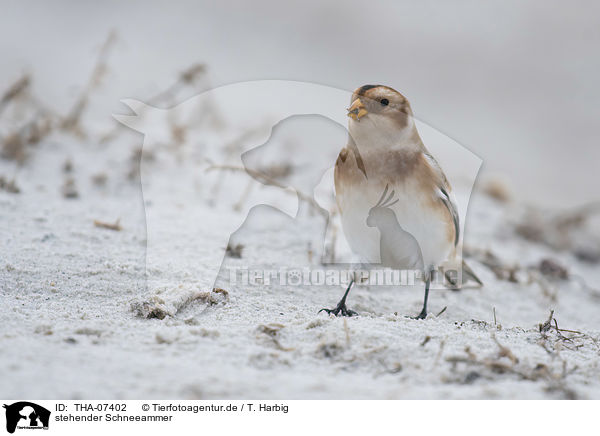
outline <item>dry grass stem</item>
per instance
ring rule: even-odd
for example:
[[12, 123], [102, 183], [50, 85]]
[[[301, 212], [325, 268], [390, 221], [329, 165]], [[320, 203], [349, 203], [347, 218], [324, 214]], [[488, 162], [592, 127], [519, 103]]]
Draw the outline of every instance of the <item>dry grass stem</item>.
[[24, 94], [24, 93], [29, 87], [31, 83], [31, 79], [29, 75], [25, 74], [14, 82], [2, 96], [0, 99], [0, 115], [4, 110], [10, 103], [12, 101]]
[[67, 115], [61, 122], [61, 128], [83, 137], [83, 131], [80, 125], [81, 118], [87, 107], [91, 93], [100, 85], [108, 69], [107, 60], [111, 50], [117, 39], [116, 31], [111, 31], [100, 50], [98, 58], [86, 85], [79, 96], [71, 109]]
[[[287, 189], [287, 187], [276, 180], [272, 179], [261, 172], [242, 167], [230, 165], [210, 165], [206, 170], [207, 172], [215, 170], [229, 171], [242, 172], [246, 173], [260, 182], [266, 185], [273, 186], [283, 189]], [[329, 219], [327, 212], [321, 208], [318, 204], [312, 197], [297, 190], [295, 191], [299, 199], [307, 203], [322, 215], [325, 219]]]
[[95, 227], [111, 230], [116, 231], [120, 231], [122, 230], [122, 226], [120, 224], [120, 220], [118, 219], [113, 223], [109, 223], [98, 220], [94, 220], [93, 223]]

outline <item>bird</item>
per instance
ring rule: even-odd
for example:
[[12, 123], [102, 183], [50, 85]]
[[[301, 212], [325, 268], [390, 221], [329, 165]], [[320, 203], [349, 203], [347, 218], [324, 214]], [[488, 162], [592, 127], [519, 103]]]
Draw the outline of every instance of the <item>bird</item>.
[[[386, 85], [364, 85], [353, 91], [348, 111], [348, 142], [339, 153], [334, 170], [335, 196], [345, 237], [352, 251], [365, 263], [380, 264], [397, 269], [408, 267], [422, 270], [425, 283], [423, 307], [416, 319], [426, 319], [429, 290], [433, 272], [442, 264], [456, 259], [460, 233], [459, 217], [451, 186], [439, 164], [425, 146], [418, 133], [410, 103], [401, 93]], [[331, 314], [351, 316], [357, 313], [346, 308], [346, 299], [354, 281], [352, 280], [335, 309], [321, 309]], [[469, 279], [482, 284], [470, 268], [463, 263], [463, 281]], [[457, 284], [447, 275], [451, 285]]]

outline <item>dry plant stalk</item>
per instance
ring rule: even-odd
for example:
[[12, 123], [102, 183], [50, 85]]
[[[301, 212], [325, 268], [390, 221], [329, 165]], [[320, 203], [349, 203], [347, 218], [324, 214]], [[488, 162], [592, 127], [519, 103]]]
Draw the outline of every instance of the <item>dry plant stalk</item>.
[[175, 82], [165, 90], [156, 95], [149, 100], [147, 104], [154, 105], [168, 104], [173, 103], [179, 92], [184, 88], [195, 83], [199, 77], [205, 74], [207, 69], [205, 64], [193, 64], [181, 73]]
[[108, 66], [107, 61], [109, 53], [117, 39], [116, 32], [111, 30], [106, 40], [102, 46], [95, 66], [86, 85], [78, 98], [66, 117], [61, 121], [61, 129], [77, 134], [79, 136], [83, 136], [83, 132], [80, 125], [80, 119], [88, 104], [90, 95], [101, 83], [103, 78], [108, 70]]
[[111, 230], [116, 231], [120, 231], [122, 230], [122, 226], [120, 224], [120, 219], [118, 219], [113, 223], [109, 223], [97, 220], [94, 220], [93, 223], [95, 227]]
[[44, 113], [38, 113], [33, 119], [17, 130], [4, 137], [2, 143], [2, 150], [1, 154], [4, 158], [16, 161], [21, 164], [26, 160], [29, 155], [27, 146], [36, 144], [52, 131], [52, 124], [50, 116]]
[[494, 199], [502, 203], [506, 203], [510, 201], [511, 197], [510, 193], [505, 183], [497, 179], [492, 180], [484, 184], [483, 192]]
[[[241, 155], [242, 151], [243, 143], [251, 138], [262, 129], [258, 128], [256, 129], [252, 129], [246, 130], [237, 137], [226, 144], [222, 147], [225, 153], [225, 159], [228, 160], [232, 157]], [[225, 174], [223, 171], [219, 176], [218, 180], [216, 180], [211, 190], [213, 198], [209, 203], [215, 204], [215, 199], [219, 198], [220, 191], [225, 178]], [[241, 205], [242, 199], [237, 203]], [[208, 162], [212, 165], [211, 161]]]
[[336, 245], [337, 241], [338, 227], [333, 219], [337, 213], [337, 209], [333, 209], [335, 210], [330, 210], [331, 224], [331, 235], [329, 240], [325, 247], [321, 262], [322, 265], [332, 264], [336, 263]]
[[442, 315], [447, 310], [448, 306], [444, 306], [436, 315], [436, 317], [438, 317]]
[[[153, 318], [164, 319], [168, 316], [171, 317], [175, 316], [194, 302], [199, 301], [209, 306], [224, 304], [229, 300], [228, 292], [219, 288], [214, 288], [209, 292], [187, 292], [175, 301], [167, 302], [158, 294], [154, 295], [147, 299], [142, 301], [135, 301], [131, 303], [130, 308], [138, 317], [149, 319]], [[182, 288], [181, 284], [178, 288]]]
[[[207, 172], [215, 170], [230, 171], [242, 172], [246, 173], [260, 182], [266, 185], [273, 186], [286, 190], [288, 187], [262, 173], [257, 171], [242, 167], [231, 165], [211, 165], [205, 170]], [[327, 212], [320, 207], [313, 198], [308, 195], [296, 190], [296, 193], [299, 199], [305, 202], [311, 206], [326, 219], [329, 219]]]
[[554, 310], [551, 310], [550, 313], [549, 317], [543, 324], [539, 324], [539, 329], [540, 333], [544, 333], [550, 330], [550, 329], [552, 325], [552, 321], [554, 314]]
[[16, 184], [16, 182], [14, 178], [10, 180], [5, 179], [3, 176], [0, 176], [0, 190], [3, 190], [9, 193], [12, 193], [16, 194], [20, 193], [20, 189]]
[[557, 216], [554, 220], [558, 229], [564, 231], [571, 227], [577, 227], [582, 225], [592, 215], [600, 212], [600, 202], [592, 202], [564, 213]]
[[[148, 104], [152, 106], [156, 106], [173, 105], [180, 91], [186, 87], [195, 84], [199, 78], [205, 74], [207, 69], [205, 64], [193, 64], [181, 73], [175, 82], [167, 88], [149, 99]], [[189, 126], [173, 124], [172, 122], [171, 127], [171, 134], [176, 143], [184, 143], [186, 132]], [[113, 129], [101, 137], [100, 143], [105, 143], [114, 139], [123, 128], [123, 124], [117, 123]]]
[[[28, 158], [27, 146], [36, 144], [53, 131], [55, 115], [34, 99], [34, 103], [38, 106], [37, 113], [32, 119], [19, 129], [5, 136], [2, 141], [2, 157], [22, 163]], [[116, 34], [111, 32], [102, 47], [98, 60], [87, 84], [66, 117], [61, 120], [59, 125], [62, 129], [82, 136], [83, 132], [80, 126], [80, 119], [87, 106], [91, 92], [98, 87], [107, 69], [107, 58], [111, 47], [116, 39]], [[24, 94], [30, 85], [31, 79], [27, 74], [18, 80], [5, 92], [0, 100], [0, 113], [13, 101]], [[67, 195], [71, 199], [75, 195]]]
[[[37, 102], [33, 98], [36, 108], [35, 115], [27, 122], [22, 126], [2, 137], [2, 148], [1, 153], [2, 157], [22, 163], [27, 159], [28, 154], [27, 146], [36, 144], [52, 131], [52, 116], [50, 111], [43, 107], [41, 103]], [[13, 84], [9, 88], [0, 99], [0, 115], [10, 103], [24, 96], [31, 84], [31, 79], [29, 75], [24, 75]], [[26, 102], [31, 103], [31, 98]]]
[[7, 91], [3, 95], [0, 99], [0, 115], [7, 106], [8, 106], [10, 102], [14, 100], [23, 94], [28, 88], [30, 86], [31, 80], [29, 75], [25, 74], [9, 87]]
[[130, 168], [127, 174], [127, 178], [130, 180], [139, 180], [142, 160], [145, 162], [151, 162], [155, 160], [155, 155], [153, 151], [146, 149], [142, 147], [135, 147], [132, 152], [129, 162], [130, 162]]
[[[545, 322], [538, 325], [539, 332], [541, 336], [541, 340], [540, 344], [549, 354], [553, 354], [557, 343], [562, 343], [563, 347], [573, 351], [577, 350], [585, 345], [585, 341], [589, 341], [595, 345], [600, 350], [598, 340], [586, 334], [576, 330], [564, 329], [559, 328], [558, 323], [554, 316], [554, 310], [551, 310], [549, 317]], [[555, 331], [556, 335], [556, 339], [552, 345], [552, 349], [548, 349], [547, 343], [550, 339], [548, 333], [551, 331]], [[563, 333], [570, 334], [567, 336]]]
[[[544, 380], [547, 384], [545, 388], [548, 391], [560, 391], [567, 399], [576, 399], [578, 394], [566, 385], [566, 377], [578, 368], [576, 367], [567, 372], [567, 362], [562, 359], [562, 371], [559, 373], [555, 373], [545, 364], [539, 363], [533, 367], [524, 364], [518, 365], [519, 361], [509, 348], [500, 344], [493, 335], [492, 337], [498, 346], [498, 352], [495, 357], [487, 358], [480, 358], [470, 350], [470, 347], [465, 347], [466, 356], [451, 356], [445, 359], [451, 363], [455, 370], [457, 364], [461, 363], [486, 369], [496, 374], [510, 374], [515, 375], [523, 380], [534, 381]], [[510, 362], [510, 364], [501, 360], [503, 358], [507, 358]]]
[[79, 197], [79, 194], [76, 187], [75, 180], [70, 177], [65, 180], [65, 181], [62, 187], [62, 193], [64, 197], [70, 199], [74, 199]]
[[273, 344], [278, 350], [283, 351], [293, 351], [295, 348], [286, 347], [282, 346], [279, 340], [279, 334], [280, 330], [284, 328], [285, 326], [281, 324], [277, 323], [271, 323], [267, 325], [260, 325], [257, 330], [261, 333], [267, 336], [271, 340]]
[[510, 360], [513, 365], [517, 364], [519, 362], [518, 358], [514, 355], [510, 349], [502, 345], [497, 339], [495, 335], [492, 335], [492, 338], [498, 347], [499, 348], [498, 353], [498, 359], [503, 358], [501, 357], [506, 357]]
[[244, 248], [244, 244], [233, 244], [229, 243], [226, 248], [226, 256], [233, 258], [242, 258], [242, 252]]
[[98, 174], [94, 174], [91, 178], [93, 184], [100, 187], [106, 185], [108, 178], [108, 176], [104, 173], [96, 173]]
[[[600, 213], [600, 202], [593, 202], [577, 208], [557, 214], [549, 214], [536, 210], [530, 210], [515, 227], [516, 233], [527, 240], [543, 244], [555, 250], [570, 250], [581, 260], [593, 263], [600, 262], [600, 250], [595, 247], [599, 244], [581, 245], [581, 241], [577, 237], [577, 232], [583, 231], [586, 223], [594, 214]], [[596, 235], [591, 233], [585, 235], [587, 239], [597, 240]]]
[[505, 263], [500, 259], [490, 250], [483, 250], [465, 246], [463, 250], [466, 257], [473, 258], [493, 272], [498, 280], [504, 280], [516, 283], [518, 282], [517, 273], [521, 268], [517, 265], [510, 265]]

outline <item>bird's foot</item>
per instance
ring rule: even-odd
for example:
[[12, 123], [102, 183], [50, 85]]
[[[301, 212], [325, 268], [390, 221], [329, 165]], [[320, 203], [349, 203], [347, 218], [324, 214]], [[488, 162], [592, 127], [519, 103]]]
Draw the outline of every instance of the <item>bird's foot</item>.
[[427, 311], [423, 308], [423, 309], [420, 313], [420, 314], [412, 318], [416, 320], [421, 320], [426, 319], [427, 315]]
[[318, 313], [324, 311], [329, 314], [333, 314], [333, 315], [337, 316], [341, 314], [341, 316], [347, 316], [349, 317], [358, 315], [358, 313], [354, 311], [347, 308], [345, 302], [346, 301], [340, 301], [337, 306], [333, 309], [329, 309], [325, 308], [320, 309]]
[[426, 319], [427, 315], [427, 311], [423, 309], [418, 315], [414, 316], [405, 315], [405, 318], [416, 320], [421, 320]]

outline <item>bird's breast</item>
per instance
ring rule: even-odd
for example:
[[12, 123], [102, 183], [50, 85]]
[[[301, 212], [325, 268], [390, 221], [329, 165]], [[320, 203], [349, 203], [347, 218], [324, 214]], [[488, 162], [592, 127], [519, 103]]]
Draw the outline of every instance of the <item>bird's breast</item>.
[[[360, 177], [353, 171], [336, 168], [336, 199], [340, 210], [343, 230], [351, 249], [368, 263], [381, 263], [380, 229], [367, 226], [367, 219], [371, 210], [379, 201], [387, 185], [389, 195], [393, 190], [393, 196], [390, 201], [399, 200], [391, 207], [401, 229], [414, 237], [420, 247], [425, 266], [436, 265], [446, 259], [452, 248], [452, 244], [447, 235], [448, 215], [442, 208], [438, 207], [433, 188], [414, 175], [402, 177], [393, 172], [379, 172], [369, 171], [370, 177]], [[368, 169], [369, 161], [364, 163]]]

